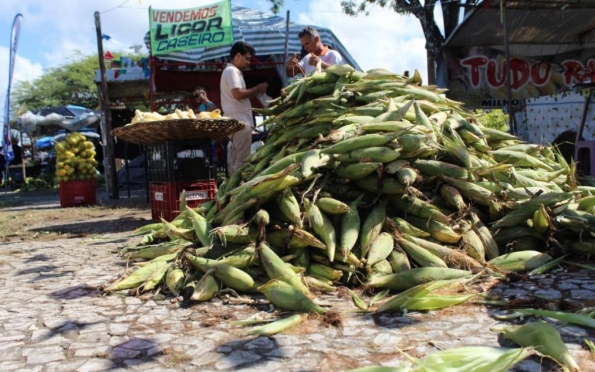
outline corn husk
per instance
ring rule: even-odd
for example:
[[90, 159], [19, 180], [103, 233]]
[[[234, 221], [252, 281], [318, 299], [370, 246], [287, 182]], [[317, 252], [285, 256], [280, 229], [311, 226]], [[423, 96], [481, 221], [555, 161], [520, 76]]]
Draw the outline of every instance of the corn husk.
[[504, 333], [511, 340], [523, 347], [531, 347], [541, 354], [551, 358], [572, 372], [578, 372], [579, 368], [576, 362], [570, 354], [566, 346], [562, 340], [559, 332], [553, 326], [541, 321], [537, 321], [518, 326], [505, 326], [500, 331]]

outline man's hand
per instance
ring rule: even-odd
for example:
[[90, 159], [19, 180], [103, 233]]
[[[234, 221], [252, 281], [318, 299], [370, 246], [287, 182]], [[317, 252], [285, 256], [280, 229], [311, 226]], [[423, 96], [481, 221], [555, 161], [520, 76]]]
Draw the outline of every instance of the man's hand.
[[297, 59], [297, 55], [294, 53], [292, 57], [288, 60], [287, 64], [287, 68], [289, 69], [297, 67], [299, 64], [299, 60]]
[[308, 61], [308, 64], [312, 66], [316, 66], [320, 59], [319, 57], [311, 53], [310, 53]]
[[262, 83], [258, 84], [255, 88], [257, 93], [258, 94], [266, 93], [268, 87], [268, 83], [264, 82], [266, 83]]

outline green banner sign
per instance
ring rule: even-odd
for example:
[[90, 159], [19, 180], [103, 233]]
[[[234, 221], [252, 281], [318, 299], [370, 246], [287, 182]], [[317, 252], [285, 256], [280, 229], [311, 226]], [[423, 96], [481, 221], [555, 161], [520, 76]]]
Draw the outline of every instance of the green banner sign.
[[225, 45], [231, 45], [233, 41], [233, 33], [230, 0], [225, 0], [215, 3], [195, 8], [175, 10], [160, 10], [149, 8], [151, 47], [151, 52], [154, 56], [166, 54], [176, 51]]

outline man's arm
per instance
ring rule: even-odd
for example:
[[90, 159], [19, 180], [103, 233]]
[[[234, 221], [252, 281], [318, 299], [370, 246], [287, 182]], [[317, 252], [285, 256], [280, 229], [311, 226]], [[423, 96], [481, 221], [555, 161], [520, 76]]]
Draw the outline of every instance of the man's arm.
[[262, 83], [250, 88], [246, 89], [238, 88], [232, 88], [231, 92], [234, 98], [237, 100], [249, 99], [256, 96], [261, 93], [265, 93], [268, 86], [268, 83]]

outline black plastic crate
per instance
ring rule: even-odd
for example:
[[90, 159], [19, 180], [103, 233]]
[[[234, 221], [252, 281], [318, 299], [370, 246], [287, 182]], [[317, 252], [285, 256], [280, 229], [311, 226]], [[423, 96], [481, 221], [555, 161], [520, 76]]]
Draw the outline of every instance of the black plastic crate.
[[148, 178], [149, 182], [171, 182], [190, 181], [210, 179], [214, 179], [214, 169], [213, 148], [210, 139], [202, 139], [198, 140], [167, 141], [162, 144], [147, 146], [147, 164]]

